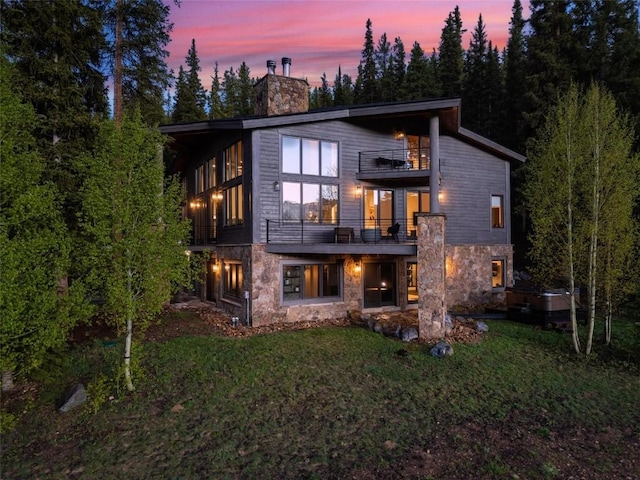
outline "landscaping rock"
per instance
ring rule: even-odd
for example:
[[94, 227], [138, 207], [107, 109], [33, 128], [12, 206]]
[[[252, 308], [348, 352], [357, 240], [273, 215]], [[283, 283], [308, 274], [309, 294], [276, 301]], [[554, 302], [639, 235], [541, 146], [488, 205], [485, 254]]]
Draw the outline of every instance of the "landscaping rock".
[[490, 331], [488, 326], [485, 322], [481, 321], [478, 321], [476, 325], [476, 331], [482, 333]]
[[85, 403], [87, 399], [85, 387], [82, 383], [78, 383], [68, 392], [63, 403], [59, 408], [58, 411], [62, 413], [65, 413]]
[[405, 342], [409, 342], [413, 340], [415, 340], [419, 338], [419, 334], [417, 328], [413, 327], [408, 327], [410, 328], [403, 329], [401, 335], [402, 341]]
[[451, 316], [448, 314], [446, 314], [445, 317], [445, 334], [448, 335], [452, 332], [454, 326], [453, 323]]
[[448, 342], [444, 341], [439, 341], [430, 351], [431, 356], [437, 358], [441, 358], [445, 356], [453, 355], [453, 348]]

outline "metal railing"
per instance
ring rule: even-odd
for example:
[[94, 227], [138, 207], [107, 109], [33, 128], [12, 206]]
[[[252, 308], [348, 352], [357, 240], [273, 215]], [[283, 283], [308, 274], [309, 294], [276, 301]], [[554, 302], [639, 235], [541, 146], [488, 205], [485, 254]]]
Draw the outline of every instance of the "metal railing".
[[430, 170], [430, 148], [416, 148], [414, 149], [395, 149], [371, 151], [364, 151], [359, 153], [359, 172], [399, 171]]
[[415, 244], [417, 239], [416, 234], [417, 228], [412, 220], [407, 223], [407, 219], [379, 219], [357, 218], [353, 219], [342, 219], [338, 222], [332, 223], [321, 223], [303, 220], [266, 219], [266, 243], [314, 244], [325, 243], [351, 243], [372, 244], [393, 242]]

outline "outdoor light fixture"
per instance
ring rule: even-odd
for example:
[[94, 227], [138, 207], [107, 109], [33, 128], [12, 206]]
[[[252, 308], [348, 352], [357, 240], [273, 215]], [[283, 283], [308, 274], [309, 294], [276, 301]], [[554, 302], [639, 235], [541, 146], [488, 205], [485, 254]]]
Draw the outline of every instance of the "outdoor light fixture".
[[354, 265], [354, 271], [356, 274], [360, 274], [361, 270], [361, 264], [358, 262], [357, 261]]
[[395, 133], [395, 138], [396, 140], [400, 140], [404, 138], [405, 137], [405, 133], [402, 131], [398, 131], [396, 132]]
[[228, 271], [230, 270], [230, 266], [229, 264], [225, 264], [224, 267], [225, 271], [229, 272]]
[[280, 190], [280, 185], [278, 181], [277, 180], [273, 182], [273, 190], [277, 192], [278, 191]]
[[357, 183], [355, 187], [356, 197], [360, 197], [362, 194], [362, 185]]

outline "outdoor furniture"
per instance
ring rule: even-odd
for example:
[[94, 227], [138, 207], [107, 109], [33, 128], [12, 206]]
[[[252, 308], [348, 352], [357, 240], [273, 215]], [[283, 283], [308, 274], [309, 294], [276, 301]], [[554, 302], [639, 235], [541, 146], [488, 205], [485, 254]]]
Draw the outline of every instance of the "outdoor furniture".
[[399, 239], [398, 234], [400, 229], [400, 225], [397, 221], [393, 226], [388, 227], [387, 229], [388, 239], [389, 237], [399, 243]]
[[335, 227], [334, 232], [335, 243], [352, 243], [354, 240], [354, 229], [351, 227]]
[[376, 243], [380, 241], [381, 237], [381, 228], [365, 228], [361, 230], [361, 237], [364, 243]]

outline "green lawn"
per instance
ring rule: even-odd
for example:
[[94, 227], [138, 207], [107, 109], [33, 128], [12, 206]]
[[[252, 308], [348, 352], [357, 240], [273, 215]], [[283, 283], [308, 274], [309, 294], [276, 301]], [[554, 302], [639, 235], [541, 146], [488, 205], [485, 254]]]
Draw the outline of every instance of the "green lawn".
[[[570, 336], [505, 321], [489, 321], [490, 331], [478, 345], [454, 344], [454, 355], [440, 360], [430, 357], [427, 344], [404, 344], [361, 328], [314, 329], [237, 339], [218, 337], [182, 337], [163, 343], [146, 343], [134, 395], [121, 395], [98, 406], [97, 397], [106, 398], [104, 383], [101, 387], [97, 370], [115, 361], [116, 350], [97, 344], [74, 349], [72, 361], [62, 370], [66, 382], [84, 380], [94, 394], [87, 407], [64, 415], [55, 412], [55, 399], [62, 395], [58, 387], [41, 388], [12, 432], [3, 437], [2, 478], [89, 478], [114, 479], [269, 478], [432, 478], [428, 472], [448, 472], [450, 478], [565, 478], [563, 458], [556, 455], [554, 441], [571, 443], [569, 437], [579, 430], [588, 444], [592, 434], [610, 438], [606, 454], [587, 478], [607, 478], [620, 473], [616, 458], [629, 455], [625, 442], [637, 443], [640, 435], [640, 376], [633, 346], [604, 351], [587, 361], [571, 355]], [[418, 451], [423, 459], [429, 446], [441, 451], [438, 468], [410, 467]], [[534, 438], [536, 444], [533, 453], [509, 452], [509, 444], [520, 438]], [[630, 324], [613, 333], [632, 343]], [[448, 451], [454, 466], [441, 466]], [[506, 446], [496, 437], [504, 430]], [[90, 405], [100, 407], [95, 414]]]

